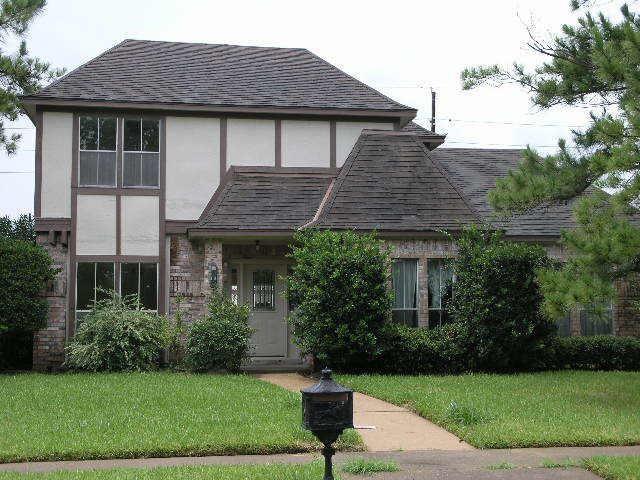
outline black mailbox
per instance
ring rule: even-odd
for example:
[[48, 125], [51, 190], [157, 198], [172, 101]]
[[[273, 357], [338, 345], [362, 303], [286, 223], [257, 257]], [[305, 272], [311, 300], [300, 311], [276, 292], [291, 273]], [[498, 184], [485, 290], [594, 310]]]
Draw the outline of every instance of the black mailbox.
[[323, 443], [324, 447], [322, 452], [325, 458], [325, 480], [333, 480], [331, 457], [336, 452], [332, 446], [344, 429], [353, 427], [353, 391], [338, 384], [331, 378], [331, 370], [324, 369], [320, 380], [317, 384], [301, 390], [302, 398], [303, 425], [305, 429], [309, 430]]

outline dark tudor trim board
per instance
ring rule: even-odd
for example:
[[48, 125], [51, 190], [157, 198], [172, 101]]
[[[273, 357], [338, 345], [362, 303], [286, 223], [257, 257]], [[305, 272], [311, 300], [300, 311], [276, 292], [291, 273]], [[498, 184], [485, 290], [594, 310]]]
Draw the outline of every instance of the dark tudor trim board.
[[36, 115], [36, 131], [35, 154], [35, 169], [34, 204], [34, 218], [40, 218], [41, 214], [42, 170], [42, 149], [43, 127], [43, 112], [39, 111]]
[[71, 235], [69, 245], [69, 276], [68, 283], [69, 287], [68, 296], [68, 307], [67, 318], [68, 320], [66, 328], [67, 334], [67, 340], [73, 337], [75, 330], [75, 316], [77, 268], [76, 261], [77, 217], [78, 174], [79, 152], [79, 113], [73, 113], [72, 140], [72, 169], [71, 192]]

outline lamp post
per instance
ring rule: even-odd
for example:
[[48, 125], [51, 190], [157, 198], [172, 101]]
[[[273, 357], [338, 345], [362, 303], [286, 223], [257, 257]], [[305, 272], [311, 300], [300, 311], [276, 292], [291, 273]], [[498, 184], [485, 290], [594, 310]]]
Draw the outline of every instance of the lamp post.
[[353, 428], [353, 391], [338, 384], [331, 377], [331, 370], [325, 368], [322, 372], [322, 377], [318, 383], [310, 387], [301, 390], [302, 398], [303, 425], [305, 429], [310, 430], [323, 444], [322, 453], [325, 459], [325, 467], [324, 480], [333, 480], [332, 463], [332, 456], [336, 453], [332, 445], [345, 428]]

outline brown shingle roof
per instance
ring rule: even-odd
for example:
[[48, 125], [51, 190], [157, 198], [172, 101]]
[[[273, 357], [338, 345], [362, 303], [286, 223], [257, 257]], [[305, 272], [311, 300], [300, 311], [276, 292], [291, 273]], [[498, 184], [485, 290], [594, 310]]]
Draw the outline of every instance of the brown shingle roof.
[[28, 99], [45, 99], [228, 106], [373, 110], [411, 113], [415, 114], [415, 110], [394, 101], [354, 78], [305, 49], [239, 46], [132, 40], [126, 40], [76, 69]]
[[401, 132], [368, 131], [363, 133], [341, 171], [318, 219], [310, 225], [322, 228], [341, 228], [389, 231], [435, 231], [441, 229], [455, 230], [467, 224], [479, 222], [479, 218], [449, 179], [438, 163], [433, 161], [426, 149], [415, 136]]

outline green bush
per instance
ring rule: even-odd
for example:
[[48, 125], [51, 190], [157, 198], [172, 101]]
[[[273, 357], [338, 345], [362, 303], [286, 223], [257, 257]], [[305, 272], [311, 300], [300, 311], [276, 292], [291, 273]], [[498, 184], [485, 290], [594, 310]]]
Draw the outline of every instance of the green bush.
[[250, 340], [253, 330], [248, 324], [249, 314], [249, 308], [244, 305], [236, 305], [225, 295], [217, 289], [212, 294], [208, 304], [208, 312], [205, 317], [194, 322], [189, 331], [185, 351], [184, 362], [186, 367], [194, 371], [224, 370], [233, 371], [238, 371], [242, 363], [248, 358], [250, 351]]
[[0, 297], [0, 334], [11, 331], [19, 331], [32, 332], [46, 326], [48, 307], [47, 300], [41, 296], [48, 283], [54, 279], [56, 272], [52, 265], [52, 260], [44, 249], [34, 244], [20, 240], [0, 239]]
[[295, 262], [291, 273], [288, 277], [288, 293], [291, 303], [296, 306], [294, 313], [290, 318], [294, 337], [302, 353], [314, 355], [322, 364], [337, 369], [357, 369], [371, 361], [380, 351], [379, 338], [383, 327], [390, 314], [392, 302], [392, 294], [387, 287], [389, 282], [390, 263], [388, 254], [374, 234], [357, 234], [353, 232], [305, 231], [295, 235], [291, 257]]
[[602, 335], [603, 336], [569, 337], [557, 337], [555, 348], [555, 357], [549, 360], [549, 367], [561, 369], [565, 368], [572, 369], [595, 370], [621, 370], [640, 371], [640, 339], [633, 337], [618, 337]]
[[541, 310], [542, 296], [536, 277], [537, 270], [548, 265], [549, 260], [543, 247], [503, 240], [499, 233], [470, 228], [465, 231], [458, 240], [458, 255], [454, 262], [456, 281], [451, 307], [452, 317], [463, 326], [469, 371], [522, 371], [542, 368], [541, 358], [545, 358], [555, 335], [556, 326], [545, 317]]
[[168, 344], [168, 323], [164, 317], [155, 313], [142, 310], [137, 297], [121, 297], [113, 291], [109, 298], [97, 302], [94, 308], [83, 318], [74, 338], [66, 348], [67, 356], [65, 366], [73, 370], [94, 371], [142, 371], [151, 369], [157, 366], [161, 352]]

